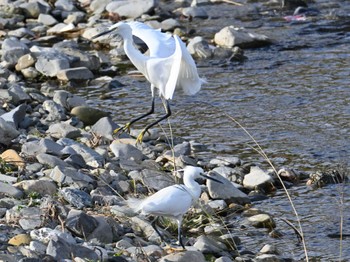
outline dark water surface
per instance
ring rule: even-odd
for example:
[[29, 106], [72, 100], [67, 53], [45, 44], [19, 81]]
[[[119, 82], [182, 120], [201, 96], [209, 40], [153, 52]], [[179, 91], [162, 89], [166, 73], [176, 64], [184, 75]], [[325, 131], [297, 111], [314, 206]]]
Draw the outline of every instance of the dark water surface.
[[[244, 50], [248, 59], [244, 63], [229, 64], [224, 61], [213, 60], [197, 61], [200, 75], [208, 80], [196, 97], [187, 97], [177, 92], [171, 102], [173, 113], [170, 121], [174, 135], [207, 144], [210, 149], [200, 156], [209, 159], [216, 156], [231, 155], [240, 157], [245, 161], [264, 164], [264, 160], [252, 149], [252, 141], [241, 129], [219, 111], [224, 111], [242, 124], [260, 144], [277, 167], [287, 166], [304, 171], [317, 170], [349, 164], [350, 154], [350, 10], [350, 1], [316, 1], [314, 6], [320, 9], [320, 15], [303, 22], [290, 23], [283, 20], [284, 14], [267, 10], [267, 14], [249, 22], [231, 18], [238, 11], [231, 5], [221, 4], [207, 10], [215, 19], [192, 22], [199, 35], [206, 35], [210, 38], [224, 26], [234, 24], [251, 27], [252, 31], [264, 34], [275, 40], [275, 44], [269, 47]], [[339, 238], [329, 238], [327, 234], [339, 232], [340, 222], [340, 207], [344, 207], [345, 213], [349, 213], [349, 185], [342, 190], [339, 184], [314, 191], [310, 191], [303, 187], [292, 188], [292, 194], [298, 195], [294, 200], [303, 224], [310, 256], [323, 261], [335, 261], [339, 258], [340, 246]], [[112, 112], [115, 122], [124, 123], [149, 108], [151, 100], [149, 84], [141, 78], [123, 75], [115, 77], [126, 86], [107, 91], [92, 86], [81, 93], [90, 99], [91, 104]], [[295, 234], [283, 221], [277, 221], [278, 228], [286, 234], [279, 240], [273, 240], [287, 256], [303, 260], [302, 246], [298, 246]], [[283, 217], [296, 221], [286, 197], [282, 194], [256, 205], [278, 217]], [[344, 240], [342, 257], [350, 260], [350, 244], [349, 237]], [[344, 233], [350, 234], [350, 219], [348, 214], [344, 219]], [[111, 99], [103, 100], [97, 99], [105, 91], [112, 95]], [[344, 204], [339, 203], [341, 190], [345, 191]], [[164, 113], [158, 100], [156, 112]], [[243, 242], [250, 243], [249, 237], [242, 237]], [[254, 242], [251, 248], [262, 248]], [[161, 125], [169, 132], [165, 121]], [[261, 244], [266, 243], [266, 238], [262, 237]]]

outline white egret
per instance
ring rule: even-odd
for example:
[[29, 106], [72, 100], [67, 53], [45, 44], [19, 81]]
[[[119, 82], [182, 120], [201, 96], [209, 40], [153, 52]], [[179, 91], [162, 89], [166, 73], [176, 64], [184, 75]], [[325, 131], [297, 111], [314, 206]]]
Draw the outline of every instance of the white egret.
[[[141, 132], [137, 138], [137, 142], [142, 142], [143, 137], [147, 130], [171, 115], [170, 105], [168, 100], [172, 98], [176, 87], [183, 89], [185, 94], [192, 95], [196, 94], [200, 89], [203, 82], [206, 82], [198, 76], [197, 68], [193, 59], [187, 50], [186, 46], [177, 35], [170, 35], [154, 29], [143, 23], [139, 22], [119, 22], [111, 26], [108, 30], [94, 36], [96, 38], [109, 33], [113, 33], [122, 37], [124, 42], [123, 46], [126, 54], [133, 64], [145, 77], [151, 83], [152, 101], [151, 109], [148, 112], [133, 119], [122, 127], [115, 130], [115, 133], [129, 131], [131, 125], [154, 112], [155, 89], [158, 88], [161, 99], [165, 109], [166, 114], [161, 117], [154, 122], [147, 125]], [[149, 56], [143, 54], [134, 46], [133, 35], [141, 39], [149, 47]]]
[[157, 217], [150, 223], [163, 241], [165, 241], [155, 225], [158, 218], [158, 216], [168, 217], [176, 220], [178, 227], [178, 240], [180, 245], [185, 249], [181, 236], [181, 226], [184, 214], [185, 214], [195, 201], [197, 201], [201, 193], [201, 186], [194, 180], [201, 177], [203, 177], [221, 183], [222, 182], [212, 177], [207, 176], [203, 174], [204, 172], [201, 167], [186, 166], [184, 169], [184, 173], [183, 177], [184, 185], [180, 185], [180, 184], [167, 187], [160, 190], [154, 194], [142, 200], [132, 199], [128, 199], [128, 205], [136, 212], [140, 212], [145, 215], [152, 215]]

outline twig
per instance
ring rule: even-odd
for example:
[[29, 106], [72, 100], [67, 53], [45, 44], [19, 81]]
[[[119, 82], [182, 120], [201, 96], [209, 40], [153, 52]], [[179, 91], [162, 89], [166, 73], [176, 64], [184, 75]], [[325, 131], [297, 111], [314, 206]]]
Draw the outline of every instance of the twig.
[[291, 227], [294, 231], [297, 236], [299, 242], [302, 242], [303, 241], [303, 237], [301, 233], [299, 231], [291, 222], [286, 219], [282, 218], [279, 219], [281, 220]]

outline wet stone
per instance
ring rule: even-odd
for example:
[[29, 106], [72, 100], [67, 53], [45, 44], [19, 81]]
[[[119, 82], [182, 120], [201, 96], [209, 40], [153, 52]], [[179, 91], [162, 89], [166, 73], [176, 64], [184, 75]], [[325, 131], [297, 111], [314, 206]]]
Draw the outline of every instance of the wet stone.
[[58, 79], [63, 81], [80, 80], [86, 80], [91, 79], [95, 76], [93, 74], [88, 68], [84, 67], [80, 67], [78, 68], [72, 68], [64, 69], [60, 71], [57, 73], [57, 77]]
[[202, 252], [203, 253], [208, 253], [212, 254], [212, 253], [216, 254], [222, 252], [222, 251], [227, 249], [225, 245], [222, 243], [207, 236], [206, 236], [203, 235], [198, 237], [194, 245], [194, 247], [198, 249], [198, 251]]
[[196, 262], [203, 262], [207, 261], [204, 256], [200, 251], [183, 251], [185, 252], [180, 252], [172, 254], [167, 255], [161, 258], [160, 261], [161, 262], [189, 262], [187, 261]]
[[273, 183], [273, 178], [266, 172], [260, 168], [256, 166], [252, 166], [250, 170], [250, 173], [244, 176], [243, 182], [243, 186], [246, 188], [251, 189], [259, 188], [268, 187]]
[[244, 193], [234, 186], [234, 184], [225, 178], [219, 175], [213, 171], [212, 172], [211, 170], [210, 175], [216, 174], [217, 175], [212, 176], [222, 182], [222, 184], [211, 180], [207, 180], [207, 184], [209, 192], [209, 195], [214, 199], [222, 199], [229, 203], [247, 204], [251, 202], [248, 196]]
[[71, 114], [77, 117], [86, 125], [91, 125], [95, 124], [98, 120], [109, 115], [109, 113], [89, 106], [76, 106], [78, 107], [74, 107], [71, 111]]

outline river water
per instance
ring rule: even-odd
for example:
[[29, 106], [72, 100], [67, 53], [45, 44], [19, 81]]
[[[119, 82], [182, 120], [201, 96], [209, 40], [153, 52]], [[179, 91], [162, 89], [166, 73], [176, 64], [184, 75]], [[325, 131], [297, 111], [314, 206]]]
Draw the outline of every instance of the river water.
[[[316, 1], [314, 6], [322, 12], [316, 17], [309, 17], [305, 22], [287, 22], [282, 17], [287, 14], [266, 9], [267, 15], [261, 15], [256, 19], [236, 19], [232, 16], [237, 13], [237, 7], [223, 3], [207, 9], [212, 19], [195, 21], [191, 24], [199, 34], [212, 39], [214, 33], [227, 25], [245, 26], [256, 32], [264, 34], [275, 40], [274, 44], [268, 47], [244, 50], [248, 60], [241, 63], [233, 63], [212, 59], [197, 61], [199, 74], [208, 81], [195, 97], [187, 97], [177, 92], [171, 102], [173, 114], [170, 121], [174, 136], [197, 141], [208, 145], [208, 150], [199, 156], [205, 159], [210, 159], [216, 156], [232, 155], [267, 167], [263, 158], [251, 147], [255, 145], [238, 125], [231, 121], [223, 112], [231, 116], [247, 129], [265, 151], [277, 168], [284, 166], [296, 168], [302, 171], [312, 171], [348, 165], [350, 156], [350, 80], [350, 1]], [[338, 238], [329, 238], [327, 234], [339, 232], [341, 217], [344, 218], [344, 233], [350, 234], [350, 215], [339, 216], [342, 207], [349, 214], [349, 186], [332, 185], [316, 191], [312, 191], [303, 186], [293, 188], [294, 200], [303, 224], [310, 255], [318, 261], [336, 261], [339, 257], [341, 242], [343, 246], [341, 258], [350, 259], [350, 246], [349, 237], [340, 242]], [[91, 104], [111, 112], [115, 121], [122, 124], [149, 108], [151, 101], [149, 85], [143, 78], [123, 74], [115, 78], [126, 85], [109, 91], [92, 86], [81, 92]], [[288, 232], [282, 239], [272, 241], [293, 258], [303, 260], [302, 248], [298, 243], [292, 230], [283, 221], [277, 221], [278, 228]], [[285, 195], [283, 193], [256, 205], [266, 209], [276, 217], [283, 217], [296, 221]], [[102, 93], [109, 94], [112, 98], [102, 100], [98, 98]], [[156, 111], [161, 114], [163, 110], [159, 100], [156, 104]], [[166, 133], [169, 134], [167, 123], [163, 122]], [[243, 238], [248, 246], [250, 242], [249, 237]], [[340, 192], [345, 192], [342, 205]], [[137, 126], [144, 127], [145, 121]], [[262, 243], [266, 243], [266, 239], [262, 239]]]

